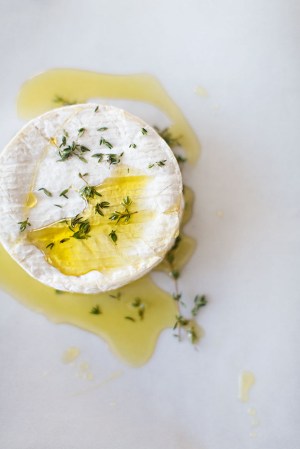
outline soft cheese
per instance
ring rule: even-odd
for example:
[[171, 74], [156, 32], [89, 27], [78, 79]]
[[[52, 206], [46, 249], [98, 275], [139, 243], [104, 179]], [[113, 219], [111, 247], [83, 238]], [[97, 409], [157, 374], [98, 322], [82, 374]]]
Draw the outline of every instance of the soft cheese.
[[[29, 274], [45, 284], [60, 290], [88, 293], [95, 293], [117, 288], [142, 276], [160, 262], [172, 245], [178, 233], [183, 204], [181, 173], [172, 151], [156, 131], [140, 119], [118, 108], [102, 105], [84, 104], [65, 107], [51, 111], [31, 121], [15, 136], [0, 155], [0, 209], [2, 220], [0, 238], [3, 245], [10, 254]], [[89, 229], [87, 238], [77, 239], [75, 234], [83, 220], [88, 222]], [[96, 193], [93, 198], [85, 198], [84, 187], [92, 187]], [[76, 269], [76, 262], [81, 256], [82, 270]], [[116, 212], [124, 215], [119, 221], [113, 217]], [[74, 217], [80, 217], [79, 222], [72, 228]], [[25, 222], [26, 229], [21, 232], [21, 222]], [[68, 237], [58, 240], [62, 232]], [[126, 207], [126, 199], [131, 201]]]

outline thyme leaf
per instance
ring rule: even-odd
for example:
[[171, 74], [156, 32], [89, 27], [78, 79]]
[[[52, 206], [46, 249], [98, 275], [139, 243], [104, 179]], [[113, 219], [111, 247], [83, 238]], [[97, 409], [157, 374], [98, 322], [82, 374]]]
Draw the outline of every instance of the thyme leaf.
[[42, 187], [43, 188], [38, 189], [38, 191], [43, 191], [45, 194], [46, 195], [49, 197], [52, 197], [52, 193], [48, 190], [47, 189]]

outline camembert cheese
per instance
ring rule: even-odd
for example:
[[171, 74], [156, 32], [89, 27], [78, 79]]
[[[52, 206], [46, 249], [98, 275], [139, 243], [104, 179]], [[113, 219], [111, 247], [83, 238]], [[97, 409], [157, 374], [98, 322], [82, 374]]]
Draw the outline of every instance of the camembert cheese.
[[11, 256], [32, 276], [47, 285], [59, 290], [86, 293], [95, 293], [117, 288], [140, 277], [149, 271], [163, 259], [178, 234], [183, 205], [181, 172], [172, 151], [156, 131], [140, 119], [125, 111], [111, 106], [91, 104], [81, 104], [53, 110], [32, 120], [13, 138], [0, 155], [0, 209], [1, 217], [0, 240]]

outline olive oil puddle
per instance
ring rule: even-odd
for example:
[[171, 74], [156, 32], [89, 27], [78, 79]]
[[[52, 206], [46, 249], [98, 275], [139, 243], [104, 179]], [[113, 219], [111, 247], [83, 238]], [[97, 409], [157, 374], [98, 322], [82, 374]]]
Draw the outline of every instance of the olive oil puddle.
[[[112, 291], [94, 295], [59, 293], [30, 277], [6, 252], [0, 245], [0, 284], [6, 291], [26, 306], [45, 315], [52, 321], [56, 323], [66, 323], [74, 325], [100, 336], [107, 342], [114, 353], [130, 364], [136, 366], [144, 364], [150, 357], [154, 350], [157, 338], [162, 330], [173, 326], [176, 312], [176, 304], [170, 295], [157, 287], [151, 279], [147, 276], [120, 289], [116, 292]], [[142, 320], [138, 313], [138, 308], [134, 306], [136, 298], [140, 298], [144, 306], [144, 316]], [[94, 314], [90, 312], [98, 306], [100, 314]]]
[[[173, 327], [178, 309], [178, 305], [168, 293], [157, 287], [148, 275], [115, 291], [93, 295], [59, 293], [31, 278], [6, 252], [0, 244], [0, 286], [26, 306], [45, 315], [54, 322], [72, 324], [102, 337], [109, 345], [113, 352], [126, 362], [135, 366], [143, 365], [151, 356], [154, 350], [158, 336], [163, 329]], [[170, 129], [172, 135], [181, 136], [181, 143], [190, 162], [196, 162], [200, 146], [196, 136], [180, 110], [156, 79], [149, 75], [110, 75], [87, 71], [64, 69], [54, 69], [41, 74], [29, 80], [23, 85], [18, 98], [18, 112], [21, 117], [28, 119], [58, 106], [55, 97], [61, 95], [73, 102], [85, 102], [90, 98], [100, 97], [137, 100], [153, 104], [167, 114], [173, 123]], [[182, 233], [180, 242], [173, 251], [172, 269], [181, 270], [195, 249], [196, 241]], [[184, 194], [186, 202], [182, 226], [189, 220], [192, 212], [193, 195], [191, 189], [185, 188]], [[167, 261], [163, 261], [157, 269], [170, 273], [171, 267]], [[26, 207], [34, 207], [36, 199], [33, 194], [28, 194]]]

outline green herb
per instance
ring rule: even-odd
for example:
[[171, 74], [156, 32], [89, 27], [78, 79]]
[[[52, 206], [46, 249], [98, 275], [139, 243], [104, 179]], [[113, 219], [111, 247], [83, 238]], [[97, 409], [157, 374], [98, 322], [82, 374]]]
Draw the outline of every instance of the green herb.
[[207, 304], [207, 300], [205, 296], [206, 295], [196, 295], [194, 299], [194, 306], [191, 312], [194, 317], [197, 316], [198, 313], [201, 307], [203, 307]]
[[109, 236], [114, 243], [116, 243], [118, 238], [115, 230], [112, 230], [109, 235]]
[[75, 101], [70, 101], [63, 97], [58, 95], [56, 95], [53, 100], [53, 102], [61, 106], [65, 106], [72, 105], [78, 103]]
[[132, 201], [129, 196], [125, 196], [127, 197], [123, 198], [122, 203], [121, 203], [125, 208], [129, 207], [132, 203]]
[[98, 203], [96, 204], [95, 209], [95, 213], [99, 213], [97, 214], [104, 216], [104, 212], [103, 214], [102, 209], [107, 208], [110, 206], [110, 203], [106, 201], [102, 201], [104, 202]]
[[18, 222], [18, 223], [20, 226], [20, 232], [22, 232], [28, 227], [26, 226], [31, 226], [31, 224], [28, 220], [30, 219], [28, 218], [24, 221]]
[[124, 153], [123, 152], [119, 155], [117, 154], [113, 154], [97, 153], [91, 156], [97, 158], [98, 158], [98, 163], [102, 162], [105, 156], [106, 156], [106, 161], [110, 163], [110, 165], [119, 163]]
[[175, 292], [172, 296], [175, 301], [180, 301], [180, 300], [182, 296], [182, 294], [177, 293], [176, 295]]
[[97, 157], [98, 159], [98, 163], [102, 162], [104, 155], [103, 153], [97, 153], [91, 156], [93, 157]]
[[95, 198], [93, 197], [97, 196], [101, 197], [102, 195], [98, 192], [97, 191], [94, 186], [87, 185], [81, 189], [80, 190], [80, 195], [85, 199], [88, 201], [91, 198]]
[[84, 178], [87, 176], [89, 176], [89, 173], [83, 173], [85, 174], [78, 173], [78, 175], [86, 184], [87, 182]]
[[136, 321], [133, 317], [129, 316], [127, 316], [123, 317], [127, 320], [134, 322]]
[[183, 327], [187, 326], [190, 322], [191, 321], [181, 315], [177, 315], [176, 317], [176, 321], [174, 325], [173, 330], [174, 330], [178, 327]]
[[103, 138], [101, 138], [99, 143], [101, 147], [101, 145], [103, 145], [109, 148], [110, 149], [114, 148], [113, 147], [113, 145], [109, 142]]
[[185, 163], [187, 160], [188, 159], [180, 155], [176, 154], [175, 155], [175, 156], [177, 160], [178, 163]]
[[43, 191], [48, 197], [52, 197], [52, 193], [45, 188], [41, 188], [37, 190], [39, 191]]
[[98, 112], [99, 108], [98, 104], [94, 110], [94, 112]]
[[117, 225], [122, 219], [125, 223], [128, 223], [132, 215], [138, 213], [137, 211], [133, 212], [129, 211], [129, 206], [132, 205], [132, 201], [129, 196], [126, 196], [122, 201], [121, 205], [123, 206], [124, 210], [122, 211], [114, 211], [112, 215], [108, 218], [112, 221], [116, 221]]
[[100, 132], [105, 131], [109, 129], [106, 127], [101, 127], [96, 130]]
[[[80, 216], [80, 221], [78, 221], [77, 220], [76, 225], [79, 224], [79, 228], [78, 229], [72, 236], [74, 238], [84, 240], [82, 239], [87, 239], [90, 237], [89, 233], [91, 229], [91, 226], [89, 220], [87, 219], [83, 221], [81, 221], [82, 219]], [[72, 223], [71, 221], [71, 225], [72, 227]]]
[[135, 148], [133, 149], [137, 148], [137, 145], [135, 143], [133, 143], [129, 145], [129, 148]]
[[81, 223], [83, 219], [80, 215], [81, 214], [77, 214], [74, 218], [71, 219], [71, 228], [75, 228], [75, 226], [79, 223]]
[[83, 127], [79, 129], [78, 132], [78, 137], [80, 137], [85, 133], [86, 129], [86, 128]]
[[60, 290], [56, 289], [55, 289], [55, 293], [58, 294], [64, 294], [67, 292], [63, 291]]
[[117, 292], [117, 293], [113, 295], [113, 294], [108, 295], [110, 296], [110, 297], [115, 299], [120, 300], [121, 296], [121, 292]]
[[90, 314], [92, 314], [97, 315], [102, 314], [102, 310], [101, 310], [99, 305], [97, 305], [93, 307], [92, 308], [90, 312]]
[[177, 270], [172, 270], [170, 274], [176, 281], [180, 276], [180, 272]]
[[148, 165], [148, 168], [153, 168], [155, 165], [160, 167], [165, 166], [165, 164], [167, 160], [160, 160], [162, 161], [158, 161], [154, 163]]
[[119, 155], [115, 154], [111, 154], [107, 155], [108, 157], [107, 159], [110, 164], [110, 165], [115, 164], [116, 164], [120, 163], [121, 157], [122, 157], [124, 153], [123, 152]]
[[141, 320], [144, 319], [145, 307], [145, 306], [142, 302], [141, 298], [138, 297], [134, 299], [134, 301], [130, 304], [134, 307], [138, 309], [138, 315]]
[[181, 144], [181, 137], [174, 137], [170, 131], [169, 128], [159, 129], [158, 127], [154, 126], [154, 128], [157, 132], [166, 142], [171, 148], [182, 145]]
[[65, 238], [61, 240], [60, 239], [60, 243], [64, 243], [69, 240], [71, 239], [69, 238]]
[[69, 186], [69, 188], [62, 191], [59, 196], [62, 197], [62, 196], [66, 198], [67, 200], [68, 198], [67, 193], [69, 192], [70, 188]]
[[67, 145], [67, 141], [66, 136], [62, 136], [62, 142], [59, 148], [59, 154], [60, 158], [59, 162], [68, 160], [70, 158], [74, 156], [78, 157], [83, 162], [87, 163], [87, 161], [83, 156], [83, 154], [90, 151], [90, 149], [83, 145], [81, 145], [73, 141], [72, 144]]
[[143, 135], [146, 135], [148, 132], [146, 128], [145, 130], [144, 126], [142, 129], [141, 127], [141, 131]]
[[46, 248], [50, 248], [51, 251], [55, 245], [56, 244], [52, 242], [50, 243], [46, 246]]
[[64, 206], [58, 204], [54, 204], [54, 206], [61, 208]]

